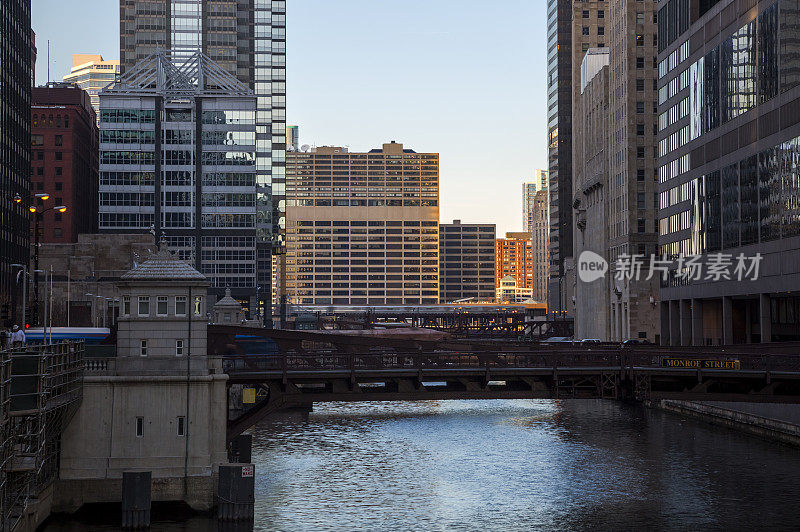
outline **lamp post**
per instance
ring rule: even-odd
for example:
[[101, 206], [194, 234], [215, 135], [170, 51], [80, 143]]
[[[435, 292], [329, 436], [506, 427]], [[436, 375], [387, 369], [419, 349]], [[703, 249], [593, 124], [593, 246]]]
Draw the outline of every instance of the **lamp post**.
[[[45, 209], [38, 206], [36, 202], [42, 202], [47, 201], [50, 197], [49, 193], [37, 193], [31, 197], [31, 203], [28, 210], [33, 214], [35, 223], [34, 232], [34, 298], [33, 311], [35, 324], [39, 325], [39, 285], [38, 281], [39, 265], [39, 229], [43, 214], [49, 211], [56, 211], [63, 213], [67, 211], [67, 207], [63, 205], [52, 206]], [[14, 196], [14, 200], [17, 204], [22, 202], [22, 197], [18, 194]]]
[[[23, 278], [22, 312], [21, 329], [25, 330], [26, 311], [27, 295], [28, 269], [27, 265], [19, 264], [11, 264], [11, 267], [15, 267], [21, 269], [17, 274], [17, 284], [19, 284], [19, 275], [22, 274]], [[12, 309], [12, 321], [16, 324], [16, 303]], [[16, 295], [16, 287], [14, 292]]]

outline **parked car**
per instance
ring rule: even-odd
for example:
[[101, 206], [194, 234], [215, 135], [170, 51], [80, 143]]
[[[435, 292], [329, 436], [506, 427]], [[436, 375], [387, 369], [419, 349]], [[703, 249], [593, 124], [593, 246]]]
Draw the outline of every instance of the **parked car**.
[[585, 338], [580, 341], [581, 344], [599, 344], [603, 341], [597, 338]]

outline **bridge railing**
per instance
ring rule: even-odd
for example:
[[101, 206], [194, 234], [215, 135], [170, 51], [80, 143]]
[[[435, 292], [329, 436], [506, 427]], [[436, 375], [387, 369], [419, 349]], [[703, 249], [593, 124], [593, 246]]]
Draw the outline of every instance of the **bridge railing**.
[[[730, 369], [768, 372], [773, 371], [800, 372], [800, 355], [789, 354], [724, 351], [695, 351], [662, 349], [654, 347], [639, 349], [612, 347], [578, 347], [572, 346], [542, 350], [514, 351], [490, 351], [470, 352], [450, 351], [430, 352], [408, 351], [346, 353], [334, 351], [306, 352], [291, 352], [273, 355], [230, 355], [223, 357], [223, 367], [226, 372], [247, 372], [359, 370], [373, 370], [444, 368], [462, 369], [475, 368], [592, 368], [605, 367], [610, 369], [643, 368], [663, 368], [690, 369], [694, 366], [683, 361], [701, 361], [699, 369]], [[725, 362], [715, 366], [706, 361]]]

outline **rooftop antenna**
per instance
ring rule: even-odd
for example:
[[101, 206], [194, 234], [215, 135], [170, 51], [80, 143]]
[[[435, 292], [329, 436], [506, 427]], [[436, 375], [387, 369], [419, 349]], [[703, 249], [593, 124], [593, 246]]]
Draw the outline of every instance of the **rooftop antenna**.
[[47, 82], [49, 85], [50, 79], [50, 41], [48, 38], [47, 45]]

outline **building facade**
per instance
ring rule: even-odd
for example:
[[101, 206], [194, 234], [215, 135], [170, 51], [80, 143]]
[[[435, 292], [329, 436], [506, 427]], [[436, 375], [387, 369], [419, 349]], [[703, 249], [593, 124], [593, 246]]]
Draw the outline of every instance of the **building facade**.
[[524, 288], [519, 286], [515, 277], [508, 275], [501, 279], [497, 284], [495, 299], [498, 304], [505, 304], [522, 303], [530, 300], [533, 294], [531, 288]]
[[72, 54], [72, 67], [70, 73], [64, 76], [63, 81], [69, 83], [73, 83], [84, 90], [89, 94], [93, 108], [99, 115], [99, 95], [102, 90], [115, 81], [116, 77], [120, 72], [120, 60], [104, 60], [100, 54]]
[[533, 290], [535, 282], [532, 234], [525, 232], [508, 232], [505, 237], [497, 239], [495, 248], [496, 256], [496, 288], [500, 288], [500, 280], [508, 276], [513, 277], [516, 281], [515, 288]]
[[452, 224], [439, 224], [439, 278], [440, 302], [444, 304], [467, 300], [488, 302], [495, 298], [495, 250], [496, 228], [495, 224], [462, 224], [460, 220], [454, 220]]
[[[661, 290], [661, 326], [663, 342], [672, 345], [698, 345], [800, 340], [800, 298], [795, 295], [800, 288], [800, 177], [796, 162], [800, 147], [800, 4], [795, 0], [759, 1], [724, 0], [705, 2], [693, 7], [684, 0], [659, 1], [658, 124], [658, 157], [660, 250], [675, 262], [672, 274]], [[731, 274], [714, 279], [706, 270], [695, 274], [681, 257], [701, 255], [701, 262], [732, 261]], [[735, 268], [740, 254], [747, 258], [760, 254], [759, 275], [738, 279]]]
[[35, 216], [39, 216], [39, 242], [76, 242], [79, 233], [97, 233], [98, 177], [98, 136], [97, 118], [88, 93], [82, 89], [72, 85], [60, 84], [49, 84], [48, 86], [33, 88], [32, 123], [32, 151], [31, 174], [33, 194], [49, 194], [49, 200], [40, 203], [42, 210], [52, 206], [66, 206], [67, 210], [63, 213], [53, 210], [33, 215], [31, 221], [32, 231], [36, 226]]
[[[583, 60], [580, 79], [581, 95], [573, 107], [575, 111], [573, 153], [573, 194], [578, 200], [575, 215], [575, 255], [578, 259], [578, 268], [582, 267], [581, 257], [587, 252], [594, 253], [609, 262], [608, 229], [608, 169], [609, 165], [608, 132], [610, 119], [608, 85], [609, 48], [590, 48]], [[575, 295], [576, 299], [574, 329], [575, 339], [594, 338], [610, 341], [612, 337], [610, 324], [612, 283], [611, 275], [584, 282], [579, 272], [577, 279]]]
[[288, 125], [286, 129], [287, 143], [287, 150], [292, 151], [299, 151], [300, 147], [299, 132], [299, 126], [295, 125]]
[[[21, 299], [21, 286], [16, 283], [17, 268], [11, 264], [28, 264], [29, 252], [29, 222], [28, 199], [30, 195], [30, 133], [32, 62], [33, 54], [31, 24], [30, 0], [4, 0], [0, 5], [0, 123], [2, 127], [0, 134], [0, 302], [9, 311], [9, 317], [14, 318]], [[24, 201], [15, 201], [16, 196]]]
[[99, 231], [121, 233], [154, 232], [157, 237], [165, 236], [171, 248], [208, 278], [211, 284], [210, 294], [221, 298], [226, 288], [231, 288], [235, 297], [249, 304], [251, 313], [269, 311], [257, 305], [256, 249], [257, 213], [255, 97], [252, 91], [200, 52], [188, 57], [161, 51], [128, 70], [118, 82], [104, 90], [100, 97], [101, 114]]
[[436, 304], [439, 300], [439, 156], [435, 153], [417, 153], [394, 141], [367, 153], [351, 153], [344, 147], [319, 147], [310, 152], [289, 152], [287, 191], [287, 221], [286, 290], [292, 304], [342, 304], [346, 305], [419, 304]]
[[286, 98], [286, 0], [120, 0], [120, 46], [121, 72], [125, 73], [141, 60], [158, 50], [171, 49], [185, 56], [200, 50], [253, 91], [256, 96], [256, 115], [257, 229], [256, 234], [258, 249], [257, 276], [259, 285], [263, 286], [261, 306], [266, 308], [269, 304], [273, 248], [279, 254], [283, 249], [283, 232], [285, 225]]

